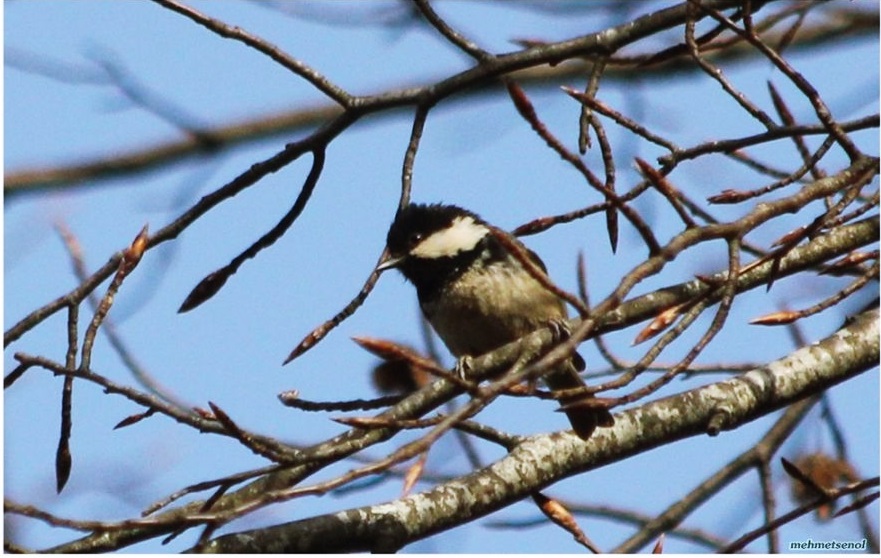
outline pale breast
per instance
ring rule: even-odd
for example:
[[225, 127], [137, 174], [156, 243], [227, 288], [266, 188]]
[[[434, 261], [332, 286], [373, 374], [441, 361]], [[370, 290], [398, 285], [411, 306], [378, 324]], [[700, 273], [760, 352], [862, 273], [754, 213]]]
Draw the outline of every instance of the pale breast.
[[559, 299], [545, 289], [522, 269], [515, 267], [513, 273], [509, 267], [494, 262], [486, 269], [466, 271], [459, 277], [444, 287], [441, 294], [422, 304], [423, 311], [437, 333], [455, 356], [479, 355], [505, 344], [541, 327], [546, 327], [550, 320], [566, 317], [565, 308]]

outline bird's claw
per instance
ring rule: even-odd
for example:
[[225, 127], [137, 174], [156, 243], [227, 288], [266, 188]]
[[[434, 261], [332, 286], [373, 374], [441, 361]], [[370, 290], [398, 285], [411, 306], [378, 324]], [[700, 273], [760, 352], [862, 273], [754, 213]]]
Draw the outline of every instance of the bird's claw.
[[556, 342], [561, 342], [567, 339], [571, 336], [571, 330], [567, 322], [563, 318], [549, 319], [548, 326]]
[[467, 380], [467, 378], [473, 368], [472, 363], [472, 357], [466, 355], [457, 359], [455, 367], [455, 372], [458, 377], [463, 380]]

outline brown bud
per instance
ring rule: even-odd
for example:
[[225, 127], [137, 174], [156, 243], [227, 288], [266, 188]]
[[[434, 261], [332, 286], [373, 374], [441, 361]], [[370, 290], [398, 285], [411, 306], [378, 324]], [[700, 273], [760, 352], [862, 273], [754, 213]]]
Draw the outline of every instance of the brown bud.
[[229, 277], [224, 268], [211, 273], [201, 280], [192, 290], [187, 296], [178, 310], [178, 313], [184, 313], [200, 305], [215, 295], [223, 286]]
[[745, 191], [730, 189], [725, 189], [720, 193], [707, 198], [707, 202], [714, 204], [728, 204], [739, 203], [739, 202], [749, 198], [751, 194]]
[[684, 305], [680, 304], [667, 309], [658, 314], [636, 337], [631, 345], [637, 345], [655, 336], [672, 324], [682, 312]]
[[381, 419], [370, 417], [338, 417], [331, 419], [335, 422], [355, 428], [360, 428], [365, 429], [385, 427], [389, 425], [389, 421], [385, 419]]
[[424, 451], [417, 460], [407, 471], [404, 477], [403, 489], [402, 490], [402, 496], [407, 496], [415, 484], [421, 477], [424, 469], [428, 453]]
[[652, 554], [663, 554], [663, 549], [665, 538], [665, 534], [661, 533], [652, 550]]
[[807, 227], [801, 226], [788, 233], [784, 235], [774, 242], [773, 241], [772, 246], [781, 246], [789, 244], [801, 238], [804, 234]]
[[131, 415], [123, 419], [119, 422], [112, 428], [118, 429], [133, 425], [150, 416], [155, 414], [156, 410], [152, 408], [144, 412]]
[[537, 492], [533, 494], [533, 499], [539, 507], [543, 514], [556, 524], [559, 525], [571, 533], [577, 538], [583, 534], [574, 517], [568, 509], [558, 501]]
[[775, 312], [752, 319], [749, 323], [755, 325], [763, 325], [767, 326], [776, 325], [783, 325], [791, 323], [795, 321], [800, 317], [800, 313], [796, 311], [785, 310], [781, 311]]
[[123, 255], [124, 257], [130, 264], [133, 268], [139, 262], [145, 250], [146, 250], [149, 238], [148, 231], [148, 225], [145, 224], [128, 248], [124, 250]]
[[508, 92], [515, 105], [515, 107], [522, 116], [530, 122], [534, 122], [537, 118], [533, 105], [520, 86], [513, 82], [508, 82], [507, 86]]
[[203, 408], [197, 407], [193, 407], [193, 411], [199, 416], [204, 419], [209, 420], [213, 420], [213, 421], [217, 420], [213, 413]]
[[853, 251], [844, 257], [830, 264], [823, 269], [819, 274], [829, 274], [834, 275], [850, 267], [871, 259], [876, 259], [879, 255], [878, 251], [867, 252]]

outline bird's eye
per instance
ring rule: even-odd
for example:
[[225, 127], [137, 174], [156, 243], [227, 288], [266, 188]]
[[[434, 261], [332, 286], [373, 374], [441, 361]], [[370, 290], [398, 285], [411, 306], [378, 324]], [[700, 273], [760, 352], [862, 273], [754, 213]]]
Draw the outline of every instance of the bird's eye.
[[423, 238], [423, 233], [412, 233], [408, 238], [407, 242], [408, 248], [412, 248], [418, 244]]

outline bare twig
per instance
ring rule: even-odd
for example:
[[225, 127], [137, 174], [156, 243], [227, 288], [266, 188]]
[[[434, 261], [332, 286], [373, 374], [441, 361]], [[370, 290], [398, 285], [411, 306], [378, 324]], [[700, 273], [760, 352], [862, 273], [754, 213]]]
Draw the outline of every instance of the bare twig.
[[190, 7], [173, 0], [152, 0], [157, 4], [176, 12], [186, 17], [221, 37], [237, 40], [258, 51], [270, 57], [273, 61], [310, 82], [313, 86], [341, 105], [347, 107], [352, 102], [352, 97], [325, 77], [303, 62], [292, 57], [283, 52], [277, 47], [262, 39], [251, 34], [237, 26], [230, 26], [221, 21], [207, 16]]

